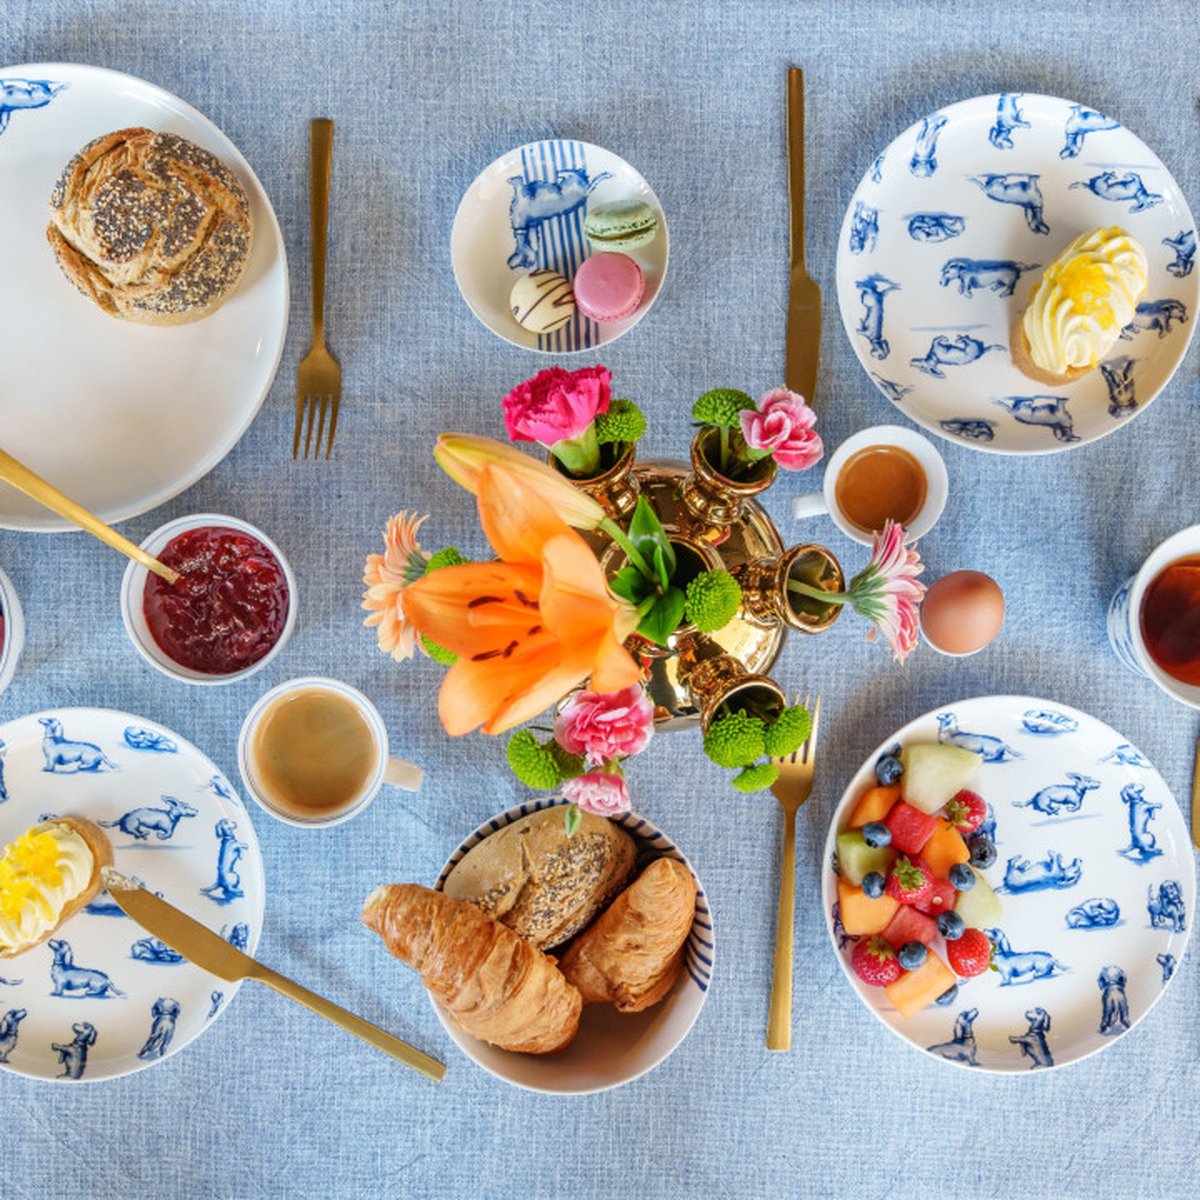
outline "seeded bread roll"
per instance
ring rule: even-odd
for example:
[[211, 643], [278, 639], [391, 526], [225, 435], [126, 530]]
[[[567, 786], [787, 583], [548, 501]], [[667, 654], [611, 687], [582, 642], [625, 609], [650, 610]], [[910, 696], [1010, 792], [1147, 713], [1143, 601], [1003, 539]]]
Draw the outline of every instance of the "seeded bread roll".
[[539, 949], [546, 950], [562, 944], [587, 925], [606, 902], [621, 889], [633, 869], [635, 854], [634, 842], [624, 830], [605, 818], [583, 812], [579, 828], [567, 838], [562, 806], [529, 815], [487, 837], [467, 853], [448, 876], [443, 891], [452, 898], [469, 901]]
[[144, 324], [173, 325], [199, 320], [219, 307], [237, 285], [248, 260], [253, 233], [249, 200], [234, 173], [212, 154], [180, 136], [134, 127], [106, 134], [90, 142], [68, 163], [52, 191], [46, 235], [64, 273], [79, 291], [112, 316]]

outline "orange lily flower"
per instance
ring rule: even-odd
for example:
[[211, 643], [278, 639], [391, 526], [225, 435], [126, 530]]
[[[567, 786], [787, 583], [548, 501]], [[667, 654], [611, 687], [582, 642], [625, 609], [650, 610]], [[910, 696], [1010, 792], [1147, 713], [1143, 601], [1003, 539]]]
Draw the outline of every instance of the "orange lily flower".
[[485, 733], [497, 734], [531, 719], [589, 676], [594, 690], [617, 691], [640, 679], [640, 669], [621, 644], [638, 623], [635, 609], [612, 597], [597, 559], [585, 542], [523, 478], [497, 464], [483, 466], [478, 479], [478, 508], [484, 532], [501, 561], [441, 568], [405, 588], [401, 596], [405, 616], [422, 634], [460, 655], [445, 677], [439, 696], [439, 716], [450, 735], [465, 734], [482, 725]]

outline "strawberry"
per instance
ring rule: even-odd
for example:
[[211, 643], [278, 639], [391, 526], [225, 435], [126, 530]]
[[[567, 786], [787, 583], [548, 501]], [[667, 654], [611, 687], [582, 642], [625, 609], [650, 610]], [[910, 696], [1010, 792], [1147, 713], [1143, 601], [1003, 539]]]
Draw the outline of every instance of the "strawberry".
[[855, 946], [851, 958], [851, 966], [857, 976], [870, 986], [885, 986], [894, 982], [901, 976], [902, 970], [895, 951], [889, 943], [878, 935], [858, 940]]
[[952, 969], [961, 977], [971, 977], [979, 975], [986, 971], [992, 963], [993, 944], [980, 929], [973, 928], [965, 929], [960, 939], [946, 942], [946, 956]]
[[940, 913], [954, 909], [957, 896], [957, 890], [951, 882], [934, 878], [928, 897], [916, 903], [915, 907], [922, 913], [935, 917]]
[[927, 867], [919, 861], [915, 863], [903, 854], [893, 864], [888, 876], [886, 887], [887, 894], [902, 904], [914, 905], [926, 900], [933, 889], [933, 876]]
[[966, 837], [974, 833], [986, 818], [987, 807], [983, 798], [973, 791], [962, 789], [946, 804], [946, 818]]

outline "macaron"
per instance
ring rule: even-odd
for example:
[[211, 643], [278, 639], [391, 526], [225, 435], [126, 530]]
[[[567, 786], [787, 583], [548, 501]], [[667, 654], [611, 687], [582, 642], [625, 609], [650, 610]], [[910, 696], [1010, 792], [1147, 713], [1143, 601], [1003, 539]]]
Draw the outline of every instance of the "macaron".
[[576, 304], [571, 286], [563, 276], [549, 269], [540, 269], [518, 278], [510, 293], [510, 306], [514, 318], [521, 327], [536, 334], [549, 333], [567, 324], [575, 314]]
[[573, 285], [576, 304], [583, 315], [600, 322], [612, 322], [631, 316], [641, 303], [644, 291], [644, 281], [641, 269], [635, 261], [622, 253], [602, 252], [585, 259], [576, 272]]
[[658, 219], [654, 209], [645, 201], [634, 199], [600, 205], [590, 210], [585, 220], [584, 231], [588, 239], [597, 249], [626, 251], [648, 245], [657, 235]]

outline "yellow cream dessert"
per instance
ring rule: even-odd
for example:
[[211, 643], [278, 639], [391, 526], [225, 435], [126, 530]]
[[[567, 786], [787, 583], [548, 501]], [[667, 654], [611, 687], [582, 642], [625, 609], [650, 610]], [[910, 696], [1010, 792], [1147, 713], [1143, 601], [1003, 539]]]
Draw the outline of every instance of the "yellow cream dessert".
[[40, 943], [95, 897], [101, 889], [101, 868], [112, 863], [111, 847], [102, 831], [91, 822], [73, 818], [58, 818], [37, 824], [9, 844], [0, 858], [0, 957], [12, 957]]
[[1037, 381], [1055, 385], [1073, 381], [1096, 367], [1112, 347], [1123, 327], [1133, 319], [1137, 304], [1146, 291], [1148, 279], [1147, 257], [1139, 243], [1123, 230], [1116, 227], [1097, 228], [1079, 235], [1046, 269], [1012, 335], [1013, 360], [1022, 372]]

